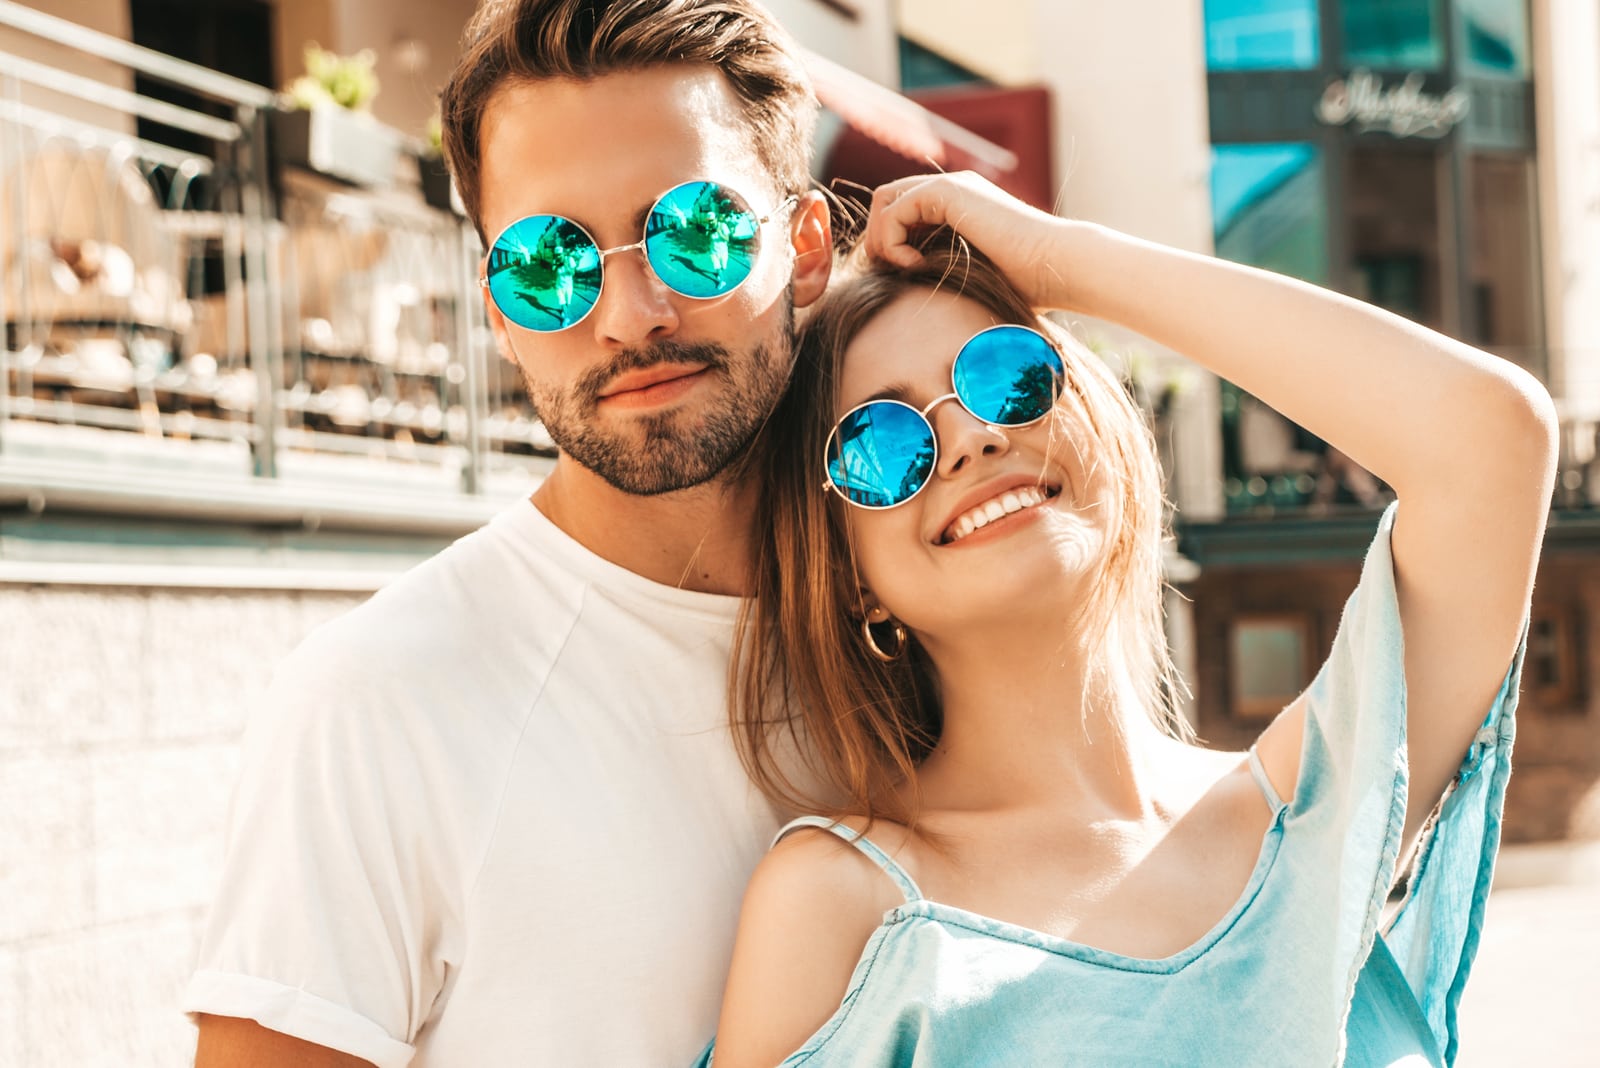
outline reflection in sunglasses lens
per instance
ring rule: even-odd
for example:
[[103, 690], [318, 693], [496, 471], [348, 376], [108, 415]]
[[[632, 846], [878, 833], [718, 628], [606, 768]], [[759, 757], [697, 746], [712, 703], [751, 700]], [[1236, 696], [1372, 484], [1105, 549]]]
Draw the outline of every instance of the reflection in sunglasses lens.
[[[901, 401], [873, 401], [851, 411], [841, 419], [827, 441], [826, 467], [830, 481], [851, 502], [869, 508], [888, 508], [912, 498], [930, 478], [937, 453], [934, 431], [925, 414]], [[1001, 325], [978, 333], [963, 346], [952, 369], [952, 385], [962, 405], [975, 416], [993, 425], [1019, 427], [1044, 418], [1061, 394], [1066, 373], [1061, 356], [1041, 333], [1019, 325]]]
[[928, 423], [914, 408], [895, 402], [873, 402], [849, 413], [838, 425], [829, 443], [827, 462], [830, 480], [854, 503], [868, 507], [881, 508], [898, 504], [914, 495], [930, 477], [935, 459], [935, 443]]
[[1040, 334], [1021, 326], [1004, 326], [988, 330], [972, 338], [960, 352], [953, 371], [954, 386], [963, 403], [978, 417], [996, 425], [1017, 426], [1037, 420], [1047, 412], [1060, 393], [1064, 371], [1060, 356]]
[[511, 321], [526, 329], [546, 332], [564, 329], [581, 320], [597, 302], [601, 287], [601, 264], [599, 251], [590, 237], [579, 226], [560, 216], [542, 215], [525, 218], [509, 227], [495, 242], [487, 267], [489, 288], [497, 306]]
[[713, 182], [689, 182], [675, 188], [660, 198], [651, 213], [646, 228], [645, 246], [652, 269], [667, 286], [686, 296], [703, 299], [725, 294], [748, 278], [757, 248], [759, 227], [756, 215], [735, 192]]
[[[534, 215], [515, 222], [496, 239], [487, 262], [487, 282], [495, 304], [511, 321], [528, 330], [548, 332], [566, 329], [583, 319], [599, 300], [604, 260], [597, 245], [582, 227], [558, 215]], [[650, 210], [643, 246], [652, 270], [665, 285], [683, 296], [702, 299], [726, 295], [747, 279], [758, 251], [761, 221], [737, 193], [716, 183], [696, 181], [682, 184], [662, 196]]]

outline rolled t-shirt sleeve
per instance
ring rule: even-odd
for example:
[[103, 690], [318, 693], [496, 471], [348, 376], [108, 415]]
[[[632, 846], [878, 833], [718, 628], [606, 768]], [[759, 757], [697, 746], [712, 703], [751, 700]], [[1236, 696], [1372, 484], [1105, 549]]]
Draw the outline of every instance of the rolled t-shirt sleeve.
[[230, 808], [228, 840], [220, 885], [182, 1008], [189, 1012], [250, 1018], [271, 1029], [366, 1059], [384, 1068], [409, 1063], [412, 1045], [445, 981], [461, 889], [447, 881], [462, 872], [462, 828], [453, 825], [445, 785], [430, 774], [429, 741], [416, 720], [385, 697], [383, 683], [392, 651], [367, 649], [349, 624], [339, 620], [315, 634], [285, 663], [246, 727], [240, 774]]

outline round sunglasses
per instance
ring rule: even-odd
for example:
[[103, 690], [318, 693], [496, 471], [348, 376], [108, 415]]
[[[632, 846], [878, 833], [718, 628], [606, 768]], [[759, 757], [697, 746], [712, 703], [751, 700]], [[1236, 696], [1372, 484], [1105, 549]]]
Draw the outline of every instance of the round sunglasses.
[[830, 432], [824, 451], [825, 488], [830, 488], [853, 505], [874, 510], [896, 507], [912, 499], [930, 481], [938, 460], [938, 439], [928, 415], [938, 404], [954, 399], [975, 418], [996, 427], [1021, 428], [1042, 420], [1062, 394], [1065, 372], [1063, 361], [1053, 345], [1039, 331], [1018, 325], [1000, 325], [980, 331], [963, 345], [952, 366], [952, 393], [937, 397], [921, 410], [898, 400], [871, 400], [847, 411]]
[[792, 194], [767, 215], [758, 216], [740, 194], [719, 183], [700, 180], [681, 183], [658, 198], [648, 212], [641, 241], [604, 250], [581, 225], [560, 215], [534, 214], [511, 223], [492, 241], [480, 285], [487, 288], [497, 308], [514, 324], [530, 331], [556, 332], [580, 323], [598, 303], [603, 287], [605, 258], [619, 253], [641, 248], [653, 274], [676, 294], [695, 299], [711, 299], [731, 293], [750, 276], [760, 247], [761, 226], [799, 199]]

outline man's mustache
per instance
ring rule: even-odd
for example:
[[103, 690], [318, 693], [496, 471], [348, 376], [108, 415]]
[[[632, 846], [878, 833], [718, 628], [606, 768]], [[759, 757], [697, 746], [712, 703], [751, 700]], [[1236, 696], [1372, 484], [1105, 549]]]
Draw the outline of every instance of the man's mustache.
[[709, 342], [685, 343], [674, 341], [661, 341], [648, 346], [622, 350], [603, 366], [591, 369], [580, 378], [575, 390], [578, 401], [586, 408], [596, 405], [602, 392], [616, 378], [627, 373], [646, 370], [663, 364], [684, 363], [704, 364], [708, 369], [724, 369], [728, 364], [728, 350], [721, 345]]

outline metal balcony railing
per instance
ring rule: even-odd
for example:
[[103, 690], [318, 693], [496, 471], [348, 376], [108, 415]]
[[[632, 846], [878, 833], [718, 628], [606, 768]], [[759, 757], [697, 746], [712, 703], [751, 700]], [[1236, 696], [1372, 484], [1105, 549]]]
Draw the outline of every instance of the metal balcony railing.
[[[34, 506], [458, 531], [537, 482], [554, 450], [511, 372], [495, 358], [476, 283], [477, 237], [459, 216], [424, 205], [410, 172], [386, 188], [356, 189], [292, 170], [273, 158], [269, 116], [279, 105], [270, 91], [4, 0], [0, 0], [0, 499]], [[181, 107], [138, 91], [149, 80], [180, 89], [198, 104]]]
[[[270, 91], [4, 0], [0, 2], [0, 505], [199, 516], [249, 521], [459, 532], [534, 485], [554, 450], [511, 369], [495, 356], [475, 279], [480, 247], [473, 230], [454, 214], [425, 206], [410, 176], [376, 188], [351, 188], [282, 164], [269, 145], [277, 99]], [[1391, 494], [1372, 476], [1255, 402], [1223, 390], [1223, 487], [1229, 515], [1319, 515], [1380, 510]], [[1595, 413], [1567, 412], [1555, 508], [1600, 508]], [[199, 104], [183, 107], [136, 91], [143, 78], [182, 89]], [[1524, 367], [1544, 368], [1543, 351], [1499, 352]]]

